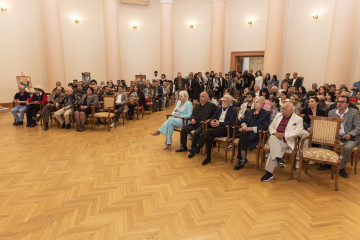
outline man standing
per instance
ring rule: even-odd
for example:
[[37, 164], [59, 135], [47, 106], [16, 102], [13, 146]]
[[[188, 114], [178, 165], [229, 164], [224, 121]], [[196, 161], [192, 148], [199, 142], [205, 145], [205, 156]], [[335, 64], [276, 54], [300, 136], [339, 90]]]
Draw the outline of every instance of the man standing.
[[286, 82], [289, 83], [290, 79], [290, 73], [286, 73], [285, 78], [282, 80], [281, 85], [282, 87], [282, 84]]
[[224, 90], [226, 89], [227, 85], [227, 80], [222, 76], [222, 72], [219, 72], [219, 78], [218, 76], [219, 84], [219, 98], [222, 98], [224, 94]]
[[38, 117], [33, 117], [33, 119], [37, 122], [39, 122], [42, 116], [43, 118], [44, 116], [45, 127], [44, 125], [44, 130], [48, 130], [49, 128], [48, 124], [51, 111], [52, 112], [54, 112], [60, 109], [60, 105], [64, 100], [65, 95], [62, 92], [62, 88], [59, 86], [58, 86], [55, 91], [50, 95], [50, 99], [49, 103], [45, 106]]
[[344, 118], [344, 120], [341, 124], [341, 127], [339, 133], [339, 137], [340, 141], [344, 144], [343, 153], [343, 157], [341, 161], [340, 174], [343, 178], [347, 178], [348, 176], [345, 170], [345, 166], [351, 155], [353, 148], [360, 143], [360, 124], [359, 115], [358, 111], [354, 109], [349, 107], [350, 101], [350, 97], [342, 95], [336, 100], [337, 108], [330, 111], [327, 117]]
[[351, 89], [353, 92], [352, 96], [355, 97], [360, 90], [360, 81], [358, 81], [354, 83], [352, 88]]
[[[23, 123], [24, 114], [26, 110], [26, 103], [27, 101], [30, 97], [30, 93], [25, 91], [25, 87], [21, 85], [19, 85], [19, 92], [15, 94], [13, 101], [15, 104], [19, 104], [11, 110], [12, 115], [13, 114], [15, 121], [13, 124], [14, 125], [22, 125]], [[20, 118], [17, 113], [18, 111], [20, 114]]]
[[294, 113], [294, 106], [291, 102], [286, 102], [282, 107], [282, 113], [277, 114], [272, 122], [269, 127], [269, 132], [270, 136], [269, 141], [270, 153], [265, 167], [266, 171], [265, 175], [260, 180], [264, 182], [270, 181], [273, 177], [273, 172], [275, 167], [284, 168], [285, 166], [282, 159], [286, 150], [290, 149], [293, 150], [295, 146], [294, 141], [294, 136], [300, 135], [303, 129], [303, 119]]
[[181, 134], [181, 148], [176, 150], [176, 152], [180, 152], [187, 151], [187, 134], [188, 134], [193, 130], [195, 130], [192, 143], [191, 148], [192, 149], [196, 147], [199, 141], [202, 131], [202, 121], [208, 121], [214, 114], [216, 110], [216, 106], [213, 104], [209, 102], [209, 96], [207, 92], [202, 92], [200, 95], [200, 103], [196, 105], [196, 106], [191, 117], [191, 119], [190, 124], [183, 128], [182, 127]]
[[188, 158], [192, 158], [195, 154], [199, 153], [201, 148], [206, 144], [206, 153], [207, 157], [202, 163], [203, 166], [211, 162], [211, 150], [213, 143], [213, 139], [216, 137], [227, 137], [227, 130], [226, 125], [234, 125], [236, 121], [236, 110], [231, 105], [233, 100], [230, 95], [224, 95], [223, 100], [222, 107], [217, 109], [215, 113], [208, 123], [208, 128], [204, 134], [200, 137], [199, 143], [196, 147], [191, 149], [189, 152]]
[[175, 91], [175, 96], [176, 100], [177, 100], [179, 96], [179, 92], [183, 90], [185, 90], [186, 85], [186, 81], [182, 76], [182, 75], [180, 71], [177, 75], [177, 78], [174, 79]]

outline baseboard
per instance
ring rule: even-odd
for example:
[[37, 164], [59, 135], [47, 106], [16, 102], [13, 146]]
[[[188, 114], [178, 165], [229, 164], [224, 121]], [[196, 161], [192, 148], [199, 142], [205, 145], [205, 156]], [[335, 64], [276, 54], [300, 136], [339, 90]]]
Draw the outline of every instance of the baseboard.
[[0, 105], [6, 108], [10, 108], [10, 110], [13, 106], [13, 103], [11, 102], [9, 103], [0, 103]]

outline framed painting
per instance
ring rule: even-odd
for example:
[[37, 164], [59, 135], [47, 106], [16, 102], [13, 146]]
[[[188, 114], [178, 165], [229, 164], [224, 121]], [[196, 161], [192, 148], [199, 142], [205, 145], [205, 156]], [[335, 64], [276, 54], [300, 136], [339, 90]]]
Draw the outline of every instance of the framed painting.
[[91, 81], [91, 76], [90, 72], [82, 72], [82, 82]]
[[146, 75], [140, 75], [142, 74], [138, 75], [135, 75], [135, 80], [145, 81], [146, 79]]
[[23, 86], [26, 88], [24, 89], [31, 90], [29, 89], [33, 87], [32, 86], [31, 77], [29, 76], [16, 76], [16, 78], [18, 86]]

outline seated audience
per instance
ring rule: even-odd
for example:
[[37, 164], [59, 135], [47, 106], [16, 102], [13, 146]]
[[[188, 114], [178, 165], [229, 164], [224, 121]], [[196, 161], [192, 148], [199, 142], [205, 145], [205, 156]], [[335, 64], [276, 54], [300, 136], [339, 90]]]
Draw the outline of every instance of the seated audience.
[[269, 83], [270, 86], [276, 86], [278, 89], [279, 85], [279, 80], [277, 79], [277, 75], [273, 75], [271, 81]]
[[[19, 85], [19, 92], [15, 94], [13, 101], [15, 104], [19, 104], [18, 105], [11, 109], [11, 113], [13, 114], [15, 121], [13, 124], [14, 125], [23, 125], [24, 114], [26, 110], [27, 107], [26, 106], [27, 101], [30, 97], [30, 93], [25, 91], [25, 87], [21, 85]], [[18, 116], [17, 112], [21, 113], [20, 114], [20, 116]]]
[[166, 108], [166, 104], [168, 100], [170, 92], [170, 85], [166, 82], [168, 81], [164, 81], [162, 82], [163, 84], [163, 107], [164, 111]]
[[181, 148], [177, 149], [176, 152], [181, 152], [186, 151], [188, 150], [187, 145], [187, 134], [194, 130], [193, 139], [192, 143], [191, 148], [192, 149], [196, 147], [199, 141], [202, 131], [202, 122], [204, 121], [208, 121], [214, 114], [216, 110], [216, 106], [210, 102], [209, 103], [209, 98], [208, 91], [212, 91], [210, 90], [203, 92], [200, 95], [200, 101], [195, 107], [192, 114], [190, 122], [186, 127], [182, 128], [180, 136], [181, 136], [180, 143], [181, 141]]
[[47, 97], [45, 93], [40, 86], [36, 86], [38, 87], [34, 87], [35, 93], [28, 99], [26, 104], [27, 104], [26, 114], [27, 118], [27, 123], [26, 127], [32, 127], [36, 126], [36, 122], [33, 118], [34, 116], [35, 118], [37, 113], [40, 109], [40, 105], [42, 104], [46, 104], [47, 102]]
[[280, 96], [279, 103], [280, 101], [280, 106], [284, 105], [285, 103], [289, 101], [288, 97], [287, 99], [287, 93], [285, 91], [281, 91], [283, 92], [280, 92]]
[[129, 97], [129, 106], [128, 104], [129, 110], [129, 119], [133, 121], [134, 117], [135, 107], [140, 106], [138, 107], [143, 107], [146, 105], [145, 102], [146, 101], [145, 98], [138, 85], [134, 85], [133, 90], [130, 94]]
[[70, 116], [73, 112], [73, 107], [75, 99], [75, 97], [71, 88], [67, 88], [65, 92], [65, 95], [62, 107], [54, 113], [55, 118], [58, 120], [62, 128], [70, 129], [71, 127], [70, 120]]
[[[345, 170], [345, 166], [349, 159], [351, 155], [353, 148], [360, 143], [360, 124], [359, 113], [356, 109], [350, 108], [350, 97], [347, 95], [341, 95], [338, 99], [336, 103], [337, 104], [337, 108], [330, 111], [328, 115], [329, 117], [340, 118], [344, 118], [344, 120], [341, 124], [341, 127], [339, 133], [339, 140], [344, 144], [343, 151], [343, 157], [341, 161], [340, 174], [343, 178], [347, 178], [348, 176]], [[323, 165], [318, 170], [326, 169], [328, 167]]]
[[269, 135], [270, 133], [269, 144], [270, 151], [265, 170], [266, 168], [266, 173], [260, 180], [264, 182], [270, 181], [273, 177], [273, 172], [275, 167], [284, 168], [285, 166], [282, 159], [286, 150], [290, 149], [293, 150], [295, 146], [294, 145], [294, 137], [300, 134], [303, 129], [303, 119], [294, 113], [294, 106], [291, 102], [286, 102], [282, 107], [282, 113], [277, 114], [272, 122], [269, 127]]
[[[127, 111], [129, 110], [127, 105], [128, 101], [127, 92], [126, 94], [125, 90], [123, 86], [118, 86], [118, 91], [119, 92], [115, 93], [115, 109], [116, 111], [115, 122], [118, 122], [119, 118], [122, 117], [123, 110]], [[113, 122], [110, 126], [110, 127], [114, 127], [114, 123]]]
[[148, 81], [145, 86], [146, 86], [143, 92], [144, 92], [144, 95], [146, 103], [151, 102], [152, 98], [154, 94], [154, 90], [150, 82]]
[[157, 110], [157, 108], [160, 112], [162, 109], [162, 102], [163, 90], [161, 86], [160, 87], [158, 80], [157, 82], [156, 80], [155, 85], [153, 88], [153, 104], [154, 112], [158, 111]]
[[214, 97], [213, 91], [211, 90], [206, 90], [206, 91], [208, 94], [210, 101], [210, 103], [212, 103], [216, 106], [218, 106], [219, 103], [218, 102]]
[[325, 111], [327, 114], [329, 110], [329, 106], [325, 103], [325, 96], [321, 95], [317, 95], [319, 100], [318, 108]]
[[94, 93], [94, 89], [90, 87], [88, 87], [86, 94], [82, 95], [79, 105], [78, 109], [75, 112], [75, 119], [77, 123], [77, 131], [80, 132], [84, 131], [85, 129], [84, 127], [87, 119], [87, 115], [88, 115], [92, 113], [91, 107], [97, 107], [99, 103], [98, 102], [98, 96]]
[[324, 86], [320, 86], [322, 87], [319, 87], [317, 94], [317, 95], [321, 95], [326, 96], [326, 90]]
[[49, 121], [50, 113], [53, 112], [57, 111], [60, 108], [65, 96], [63, 92], [62, 94], [62, 90], [61, 87], [57, 87], [55, 91], [56, 92], [51, 93], [50, 98], [50, 99], [46, 105], [44, 107], [41, 112], [39, 116], [37, 117], [34, 116], [33, 119], [37, 122], [39, 122], [42, 116], [44, 118], [44, 122], [45, 124], [44, 129], [45, 131], [49, 129], [48, 123]]
[[268, 107], [270, 103], [270, 96], [269, 92], [267, 88], [264, 88], [260, 90], [260, 96], [263, 96], [265, 99], [265, 103], [263, 109], [265, 109], [265, 111]]
[[294, 113], [296, 114], [300, 113], [300, 105], [299, 100], [300, 100], [298, 96], [294, 94], [295, 95], [291, 95], [289, 99], [290, 102], [293, 103], [294, 107]]
[[[340, 94], [339, 94], [337, 90], [336, 96], [337, 95], [340, 95], [337, 97], [337, 101], [340, 97], [346, 97], [350, 98], [350, 93], [346, 92], [344, 92]], [[349, 102], [349, 108], [352, 108], [358, 111], [359, 111], [359, 108], [353, 103]], [[334, 109], [336, 109], [337, 105], [336, 101], [335, 103], [330, 105], [329, 108], [330, 111]]]
[[227, 137], [227, 130], [226, 125], [234, 125], [236, 121], [236, 110], [231, 106], [232, 100], [233, 102], [232, 96], [228, 95], [224, 95], [223, 100], [223, 106], [217, 109], [215, 113], [209, 121], [208, 123], [208, 127], [205, 133], [201, 137], [198, 144], [195, 148], [192, 148], [189, 152], [188, 158], [192, 158], [194, 155], [199, 153], [201, 148], [206, 144], [206, 159], [202, 163], [203, 166], [211, 162], [211, 149], [213, 145], [213, 139], [216, 137]]
[[179, 100], [176, 105], [175, 108], [172, 113], [172, 117], [167, 119], [162, 125], [159, 129], [154, 132], [150, 133], [154, 136], [156, 136], [161, 133], [165, 135], [166, 135], [166, 146], [164, 150], [170, 149], [171, 148], [172, 140], [172, 135], [175, 127], [181, 127], [183, 126], [183, 122], [182, 118], [190, 118], [192, 114], [192, 103], [187, 99], [189, 98], [188, 94], [186, 90], [184, 90], [179, 92]]
[[56, 82], [56, 87], [51, 91], [54, 92], [55, 92], [58, 87], [62, 88], [61, 89], [61, 92], [64, 93], [65, 91], [65, 89], [61, 86], [61, 82]]
[[276, 115], [281, 112], [281, 108], [280, 106], [279, 99], [277, 97], [273, 96], [274, 97], [270, 98], [270, 101], [268, 109], [265, 109], [270, 112], [270, 122], [272, 122]]
[[270, 115], [267, 111], [263, 109], [265, 102], [265, 98], [261, 96], [254, 99], [253, 109], [250, 110], [245, 113], [245, 117], [241, 120], [240, 124], [242, 131], [240, 131], [239, 141], [238, 146], [238, 153], [237, 157], [238, 161], [236, 165], [234, 166], [234, 170], [238, 170], [242, 168], [247, 162], [247, 148], [249, 147], [250, 150], [252, 150], [258, 145], [259, 139], [259, 130], [267, 130], [269, 126], [270, 122]]
[[[98, 96], [100, 105], [101, 104], [103, 104], [103, 95], [105, 95], [109, 96], [114, 95], [114, 93], [111, 89], [109, 85], [105, 85], [103, 89], [99, 91]], [[97, 92], [95, 88], [94, 87], [93, 85], [92, 88], [93, 88], [95, 93]]]
[[254, 108], [254, 104], [253, 103], [255, 96], [254, 92], [248, 92], [246, 95], [246, 102], [242, 104], [238, 115], [238, 119], [240, 122], [243, 118], [244, 120], [245, 114], [248, 110], [249, 111]]
[[303, 108], [308, 108], [308, 106], [309, 98], [313, 96], [317, 96], [316, 92], [312, 91], [309, 91], [307, 94], [306, 100], [304, 101]]
[[326, 111], [323, 110], [318, 107], [319, 102], [319, 98], [317, 96], [313, 96], [309, 98], [309, 101], [308, 108], [305, 108], [299, 113], [304, 114], [303, 121], [303, 126], [306, 131], [310, 132], [310, 128], [311, 120], [309, 116], [327, 116]]
[[360, 90], [359, 93], [358, 91], [354, 99], [353, 97], [351, 100], [351, 102], [357, 103], [360, 103]]
[[334, 103], [335, 103], [336, 97], [335, 98], [335, 93], [333, 92], [329, 92], [327, 93], [325, 98], [326, 98], [325, 104], [328, 106], [329, 106]]
[[[225, 91], [225, 95], [228, 95], [233, 96], [233, 91], [230, 89], [226, 89]], [[239, 107], [239, 103], [234, 100], [232, 100], [232, 107]], [[219, 106], [222, 106], [222, 101], [220, 101]], [[250, 88], [245, 88], [245, 90], [248, 89]]]

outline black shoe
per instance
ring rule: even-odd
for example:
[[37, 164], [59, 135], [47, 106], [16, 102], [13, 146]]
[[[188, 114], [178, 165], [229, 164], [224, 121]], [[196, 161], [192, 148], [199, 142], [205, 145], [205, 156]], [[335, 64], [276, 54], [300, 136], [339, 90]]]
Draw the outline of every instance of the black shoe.
[[36, 122], [35, 123], [31, 123], [29, 127], [31, 128], [36, 126], [37, 125]]
[[195, 154], [197, 154], [201, 151], [197, 150], [197, 148], [194, 148], [189, 150], [188, 158], [191, 158], [195, 156]]
[[65, 128], [65, 123], [63, 123], [61, 127], [61, 128]]
[[202, 163], [202, 165], [206, 165], [211, 162], [211, 159], [207, 157]]
[[233, 170], [238, 170], [244, 167], [247, 162], [247, 159], [244, 160], [240, 159], [239, 159], [237, 163], [234, 167]]
[[41, 118], [41, 114], [39, 117], [33, 117], [32, 119], [37, 122], [39, 122]]
[[28, 123], [27, 122], [26, 127], [30, 127], [31, 125], [32, 124]]
[[285, 165], [282, 158], [276, 158], [277, 162], [277, 167], [280, 168], [285, 168]]
[[68, 123], [66, 126], [66, 129], [70, 129], [71, 127], [70, 123], [69, 125]]
[[45, 123], [44, 129], [45, 131], [49, 129], [48, 124], [49, 123]]
[[18, 121], [16, 125], [23, 125], [23, 121]]
[[19, 125], [17, 123], [19, 122], [14, 122], [13, 124], [14, 126]]
[[348, 174], [346, 172], [344, 168], [342, 170], [341, 168], [339, 172], [340, 176], [342, 176], [344, 178], [348, 178]]
[[267, 171], [263, 177], [261, 179], [262, 182], [267, 182], [271, 180], [272, 178], [273, 180], [273, 174]]
[[183, 152], [189, 150], [185, 147], [182, 147], [176, 150], [174, 151], [177, 152]]
[[133, 120], [133, 117], [131, 116], [130, 115], [129, 120]]
[[331, 165], [325, 164], [321, 165], [316, 169], [319, 171], [323, 171], [331, 169]]

